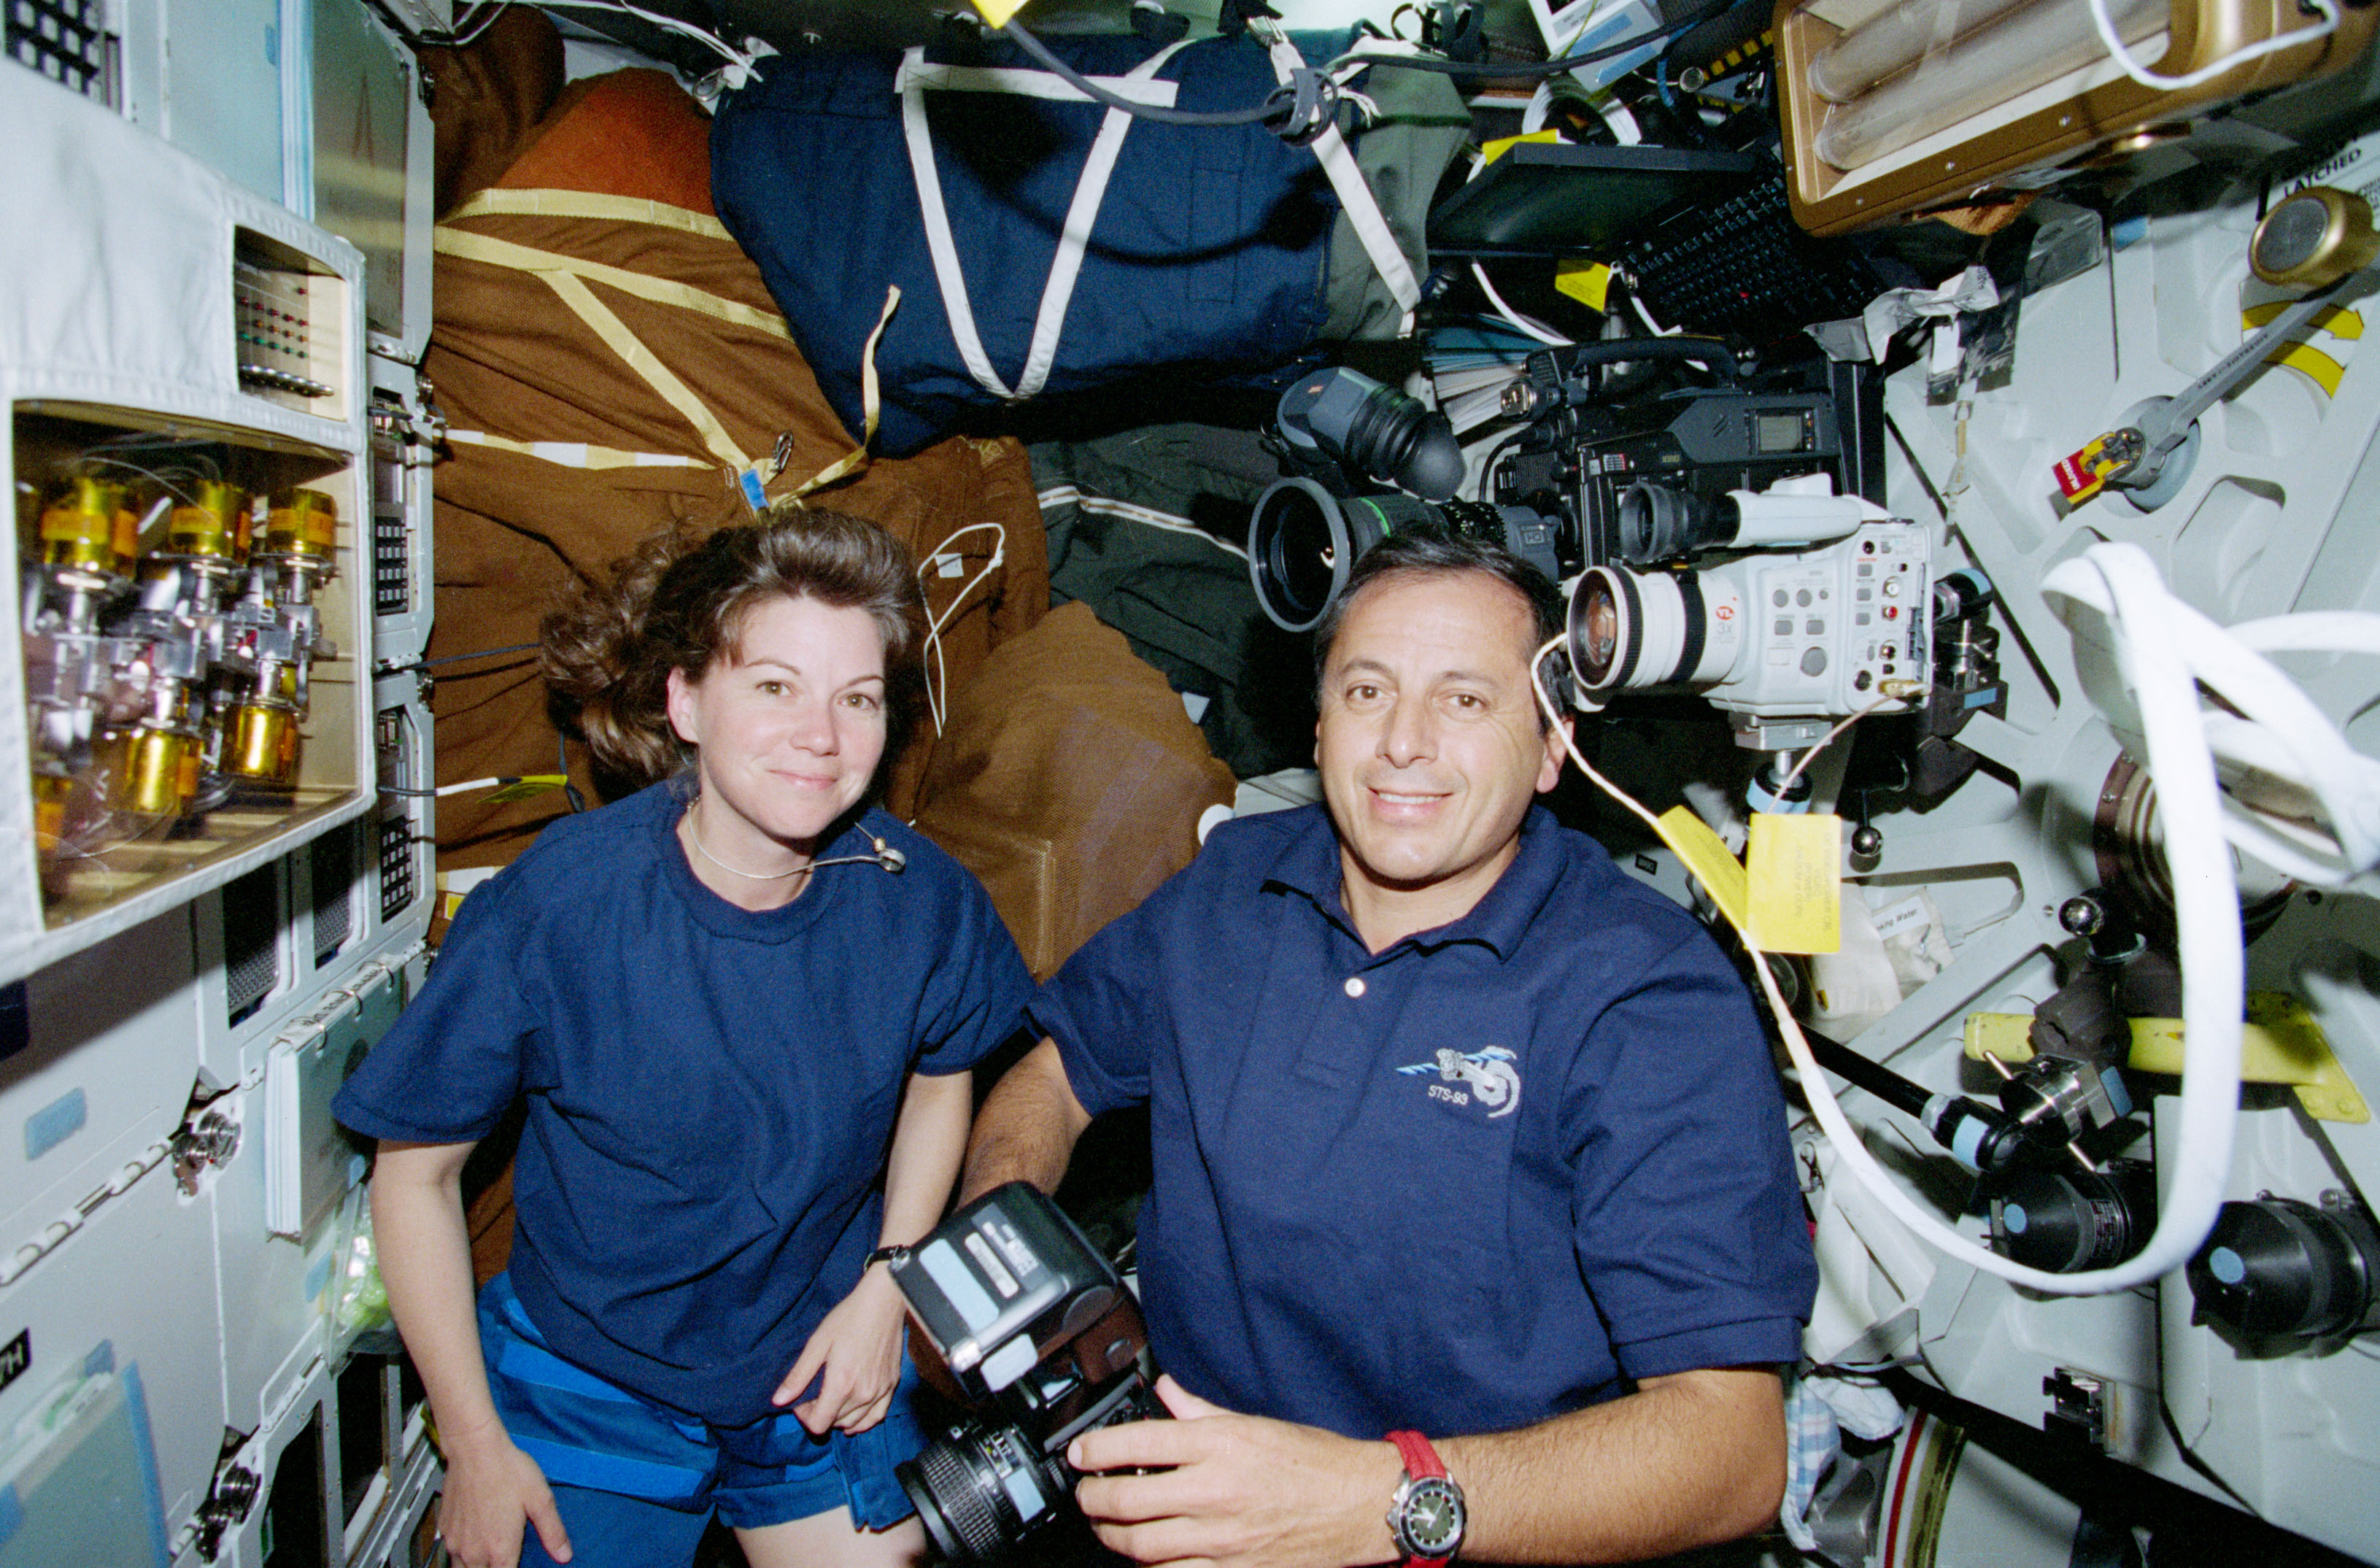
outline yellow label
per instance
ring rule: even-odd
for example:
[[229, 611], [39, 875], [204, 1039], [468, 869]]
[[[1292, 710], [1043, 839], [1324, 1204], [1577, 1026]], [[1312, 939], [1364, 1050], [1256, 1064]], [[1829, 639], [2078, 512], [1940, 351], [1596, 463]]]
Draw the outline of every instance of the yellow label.
[[1512, 147], [1525, 142], [1554, 143], [1560, 141], [1560, 134], [1552, 128], [1536, 132], [1493, 140], [1482, 144], [1482, 167], [1492, 164]]
[[1557, 263], [1555, 280], [1556, 290], [1600, 312], [1608, 310], [1608, 290], [1613, 273], [1609, 264], [1597, 261], [1565, 261]]
[[976, 8], [993, 28], [1003, 27], [1023, 6], [1025, 0], [971, 0]]
[[1749, 903], [1745, 869], [1719, 836], [1686, 807], [1673, 807], [1658, 820], [1663, 839], [1707, 891], [1731, 923], [1742, 930], [1748, 918]]
[[1807, 954], [1838, 952], [1840, 945], [1840, 879], [1841, 820], [1833, 814], [1783, 815], [1757, 812], [1751, 820], [1747, 861], [1751, 934], [1756, 945], [1772, 952]]

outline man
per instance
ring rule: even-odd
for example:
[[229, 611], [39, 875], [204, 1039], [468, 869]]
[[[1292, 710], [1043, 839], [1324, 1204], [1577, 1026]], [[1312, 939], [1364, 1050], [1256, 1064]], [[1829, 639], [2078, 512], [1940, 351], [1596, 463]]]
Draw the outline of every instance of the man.
[[1221, 825], [1191, 867], [1081, 950], [1029, 1010], [1048, 1038], [1001, 1081], [978, 1119], [965, 1193], [1020, 1178], [1053, 1186], [1091, 1114], [1147, 1098], [1156, 1175], [1139, 1228], [1143, 1296], [1172, 1420], [1087, 1433], [1073, 1445], [1080, 1503], [1107, 1546], [1138, 1561], [1326, 1565], [1402, 1561], [1572, 1562], [1640, 1558], [1749, 1533], [1773, 1517], [1784, 1482], [1785, 1440], [1777, 1364], [1793, 1359], [1815, 1282], [1772, 1064], [1739, 980], [1695, 922], [1532, 803], [1558, 779], [1567, 727], [1545, 723], [1530, 682], [1535, 650], [1560, 626], [1560, 601], [1538, 573], [1502, 551], [1457, 540], [1393, 538], [1364, 556], [1318, 638], [1318, 763], [1326, 806]]

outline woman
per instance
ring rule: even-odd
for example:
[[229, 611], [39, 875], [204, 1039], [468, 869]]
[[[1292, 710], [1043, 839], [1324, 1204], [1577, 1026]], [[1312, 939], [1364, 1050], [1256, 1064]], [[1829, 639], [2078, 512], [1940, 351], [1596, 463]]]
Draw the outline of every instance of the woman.
[[[713, 1508], [737, 1531], [751, 1563], [891, 1568], [923, 1557], [923, 1537], [891, 1474], [921, 1443], [902, 1372], [902, 1302], [875, 1250], [923, 1236], [944, 1209], [967, 1133], [971, 1064], [1011, 1033], [1030, 984], [1014, 945], [973, 878], [889, 815], [861, 808], [916, 672], [923, 613], [911, 565], [880, 529], [850, 518], [795, 511], [685, 547], [661, 545], [547, 623], [546, 674], [609, 772], [663, 780], [601, 810], [566, 819], [465, 902], [419, 997], [340, 1095], [339, 1118], [382, 1141], [370, 1193], [383, 1272], [398, 1323], [429, 1394], [448, 1466], [439, 1527], [458, 1563], [686, 1564]], [[521, 1095], [528, 1109], [516, 1162], [516, 1234], [508, 1270], [475, 1299], [459, 1182], [465, 1158]]]

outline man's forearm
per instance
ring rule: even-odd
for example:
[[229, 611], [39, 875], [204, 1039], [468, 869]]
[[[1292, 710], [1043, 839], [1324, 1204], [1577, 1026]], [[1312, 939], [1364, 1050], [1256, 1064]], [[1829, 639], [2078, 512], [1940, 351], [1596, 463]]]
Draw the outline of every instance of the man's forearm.
[[[1779, 1382], [1771, 1370], [1755, 1368], [1694, 1371], [1645, 1381], [1636, 1394], [1512, 1431], [1463, 1439], [1431, 1434], [1434, 1447], [1466, 1497], [1469, 1522], [1460, 1557], [1478, 1562], [1608, 1562], [1645, 1559], [1751, 1534], [1774, 1517], [1784, 1483], [1784, 1429]], [[1166, 1380], [1158, 1386], [1175, 1420], [1139, 1422], [1087, 1431], [1073, 1441], [1069, 1460], [1087, 1473], [1076, 1496], [1106, 1547], [1141, 1562], [1204, 1559], [1227, 1568], [1344, 1568], [1394, 1559], [1387, 1516], [1402, 1461], [1393, 1444], [1218, 1409]]]
[[1780, 1380], [1767, 1368], [1723, 1368], [1645, 1380], [1636, 1393], [1514, 1432], [1433, 1440], [1443, 1461], [1465, 1491], [1471, 1522], [1462, 1556], [1471, 1561], [1510, 1562], [1606, 1562], [1643, 1559], [1738, 1538], [1764, 1527], [1775, 1517], [1785, 1481], [1785, 1436]]
[[1075, 1095], [1054, 1041], [1047, 1039], [1003, 1075], [977, 1116], [959, 1192], [962, 1204], [1009, 1181], [1023, 1180], [1045, 1191], [1053, 1191], [1063, 1176], [1075, 1145], [1091, 1118]]

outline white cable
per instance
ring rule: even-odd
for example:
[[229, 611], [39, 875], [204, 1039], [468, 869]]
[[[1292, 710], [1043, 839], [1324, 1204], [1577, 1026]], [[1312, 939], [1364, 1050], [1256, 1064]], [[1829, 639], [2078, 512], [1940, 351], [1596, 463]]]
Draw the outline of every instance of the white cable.
[[1573, 340], [1557, 334], [1541, 323], [1519, 314], [1507, 304], [1489, 281], [1481, 264], [1475, 260], [1469, 263], [1473, 274], [1493, 308], [1505, 322], [1536, 341], [1556, 347], [1572, 346]]
[[560, 10], [594, 9], [629, 15], [653, 25], [688, 37], [710, 47], [730, 64], [748, 71], [756, 66], [761, 55], [738, 50], [707, 30], [674, 17], [648, 10], [622, 0], [552, 0], [553, 7]]
[[[2298, 881], [2337, 887], [2380, 866], [2380, 762], [2357, 752], [2311, 698], [2260, 650], [2380, 653], [2380, 617], [2340, 611], [2273, 617], [2226, 629], [2185, 602], [2166, 594], [2173, 638], [2159, 653], [2208, 687], [2231, 710], [2204, 711], [2200, 727], [2214, 756], [2225, 764], [2266, 774], [2302, 792], [2314, 820], [2301, 822], [2270, 815], [2236, 795], [2222, 795], [2222, 832], [2233, 845]], [[2106, 614], [2110, 604], [2090, 578], [2079, 574], [2066, 595]]]
[[917, 574], [922, 580], [929, 566], [934, 565], [952, 543], [970, 533], [988, 530], [997, 534], [994, 549], [985, 565], [965, 582], [939, 615], [930, 617], [921, 650], [921, 662], [926, 663], [926, 691], [930, 717], [938, 736], [944, 732], [947, 675], [940, 631], [975, 588], [1004, 564], [1005, 527], [993, 521], [964, 525], [951, 532], [918, 562]]
[[[2184, 1052], [2180, 1136], [2174, 1147], [2157, 1225], [2142, 1253], [2112, 1268], [2062, 1274], [2024, 1266], [1980, 1246], [1921, 1206], [1884, 1172], [1844, 1112], [1771, 974], [1765, 952], [1738, 926], [1756, 978], [1780, 1030], [1813, 1115], [1834, 1146], [1840, 1163], [1912, 1234], [1955, 1261], [2056, 1296], [2100, 1295], [2145, 1284], [2186, 1262], [2204, 1241], [2219, 1209], [2230, 1164], [2239, 1094], [2243, 964], [2231, 861], [2221, 842], [2213, 765], [2198, 719], [2195, 691], [2180, 662], [2163, 654], [2171, 643], [2167, 597], [2144, 553], [2131, 545], [2101, 545], [2049, 574], [2044, 590], [2096, 574], [2115, 612], [2119, 665], [2142, 709], [2151, 775], [2157, 780], [2176, 905], [2184, 989]], [[1565, 733], [1565, 748], [1584, 774], [1669, 842], [1656, 817], [1590, 766]], [[1548, 721], [1560, 718], [1541, 679], [1532, 681]], [[1558, 635], [1538, 650], [1531, 669], [1567, 640]]]
[[1631, 305], [1636, 314], [1651, 334], [1657, 336], [1677, 335], [1680, 329], [1673, 327], [1665, 327], [1657, 322], [1646, 307], [1633, 284], [1630, 282], [1625, 290]]
[[2130, 52], [2117, 33], [2108, 7], [2108, 0], [2088, 0], [2093, 24], [2104, 48], [2127, 77], [2139, 85], [2156, 91], [2180, 91], [2199, 86], [2250, 61], [2331, 35], [2339, 27], [2339, 14], [2333, 0], [2301, 0], [2319, 12], [2324, 19], [2320, 25], [2277, 35], [2249, 45], [2184, 76], [2168, 77], [2147, 70]]

